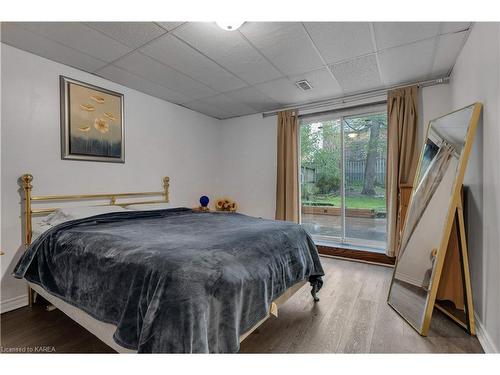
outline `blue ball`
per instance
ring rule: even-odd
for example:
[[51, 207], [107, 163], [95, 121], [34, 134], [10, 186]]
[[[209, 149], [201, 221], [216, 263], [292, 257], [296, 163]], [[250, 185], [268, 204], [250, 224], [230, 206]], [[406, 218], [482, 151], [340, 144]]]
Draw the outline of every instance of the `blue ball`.
[[209, 198], [206, 196], [202, 196], [199, 201], [202, 207], [207, 207], [209, 203]]

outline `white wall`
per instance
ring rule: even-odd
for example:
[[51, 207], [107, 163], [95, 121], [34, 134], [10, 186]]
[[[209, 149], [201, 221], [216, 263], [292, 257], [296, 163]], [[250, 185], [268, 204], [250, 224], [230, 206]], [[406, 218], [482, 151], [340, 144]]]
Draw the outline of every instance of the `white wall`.
[[426, 134], [427, 128], [429, 121], [446, 114], [452, 111], [450, 84], [441, 84], [433, 86], [424, 87], [419, 90], [419, 99], [418, 120], [420, 128], [419, 133], [419, 144], [421, 144]]
[[239, 211], [249, 215], [273, 219], [275, 215], [277, 148], [277, 137], [276, 116], [264, 118], [258, 114], [221, 121], [220, 150], [224, 156], [219, 169], [217, 168], [221, 183], [219, 189], [222, 194], [236, 200], [239, 206]]
[[466, 175], [464, 183], [470, 187], [468, 207], [468, 227], [469, 249], [474, 300], [484, 350], [497, 352], [500, 348], [500, 180], [499, 154], [500, 138], [500, 23], [476, 23], [457, 61], [452, 73], [451, 94], [451, 101], [453, 108], [460, 108], [478, 101], [484, 103], [483, 114], [479, 127]]
[[[16, 280], [9, 275], [22, 252], [20, 197], [17, 179], [24, 173], [30, 172], [34, 177], [34, 194], [55, 194], [161, 190], [161, 178], [167, 175], [171, 177], [171, 203], [176, 206], [194, 206], [201, 194], [215, 195], [216, 171], [219, 160], [218, 120], [214, 119], [69, 67], [2, 44], [1, 65], [2, 112], [1, 117], [1, 195], [2, 207], [1, 248], [6, 254], [1, 257], [1, 296], [2, 308], [26, 302], [25, 282]], [[59, 75], [63, 75], [123, 93], [125, 97], [125, 164], [119, 164], [61, 160], [60, 154], [59, 85]]]

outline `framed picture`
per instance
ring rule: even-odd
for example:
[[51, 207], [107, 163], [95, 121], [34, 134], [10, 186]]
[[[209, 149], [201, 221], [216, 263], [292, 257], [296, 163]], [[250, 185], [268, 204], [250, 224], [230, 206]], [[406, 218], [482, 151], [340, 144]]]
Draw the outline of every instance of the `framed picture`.
[[123, 94], [115, 92], [89, 84], [61, 76], [60, 81], [61, 107], [61, 141], [62, 159], [95, 161], [124, 163], [124, 135], [123, 112]]

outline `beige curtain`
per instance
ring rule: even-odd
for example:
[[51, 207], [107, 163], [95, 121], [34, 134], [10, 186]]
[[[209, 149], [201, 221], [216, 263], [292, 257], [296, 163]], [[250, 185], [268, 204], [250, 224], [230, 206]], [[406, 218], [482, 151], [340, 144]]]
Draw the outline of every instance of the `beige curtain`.
[[299, 221], [299, 197], [298, 164], [298, 136], [299, 126], [296, 111], [290, 110], [286, 111], [282, 111], [278, 113], [277, 133], [277, 178], [276, 201], [276, 219], [297, 222]]
[[418, 127], [417, 123], [418, 103], [418, 86], [413, 86], [404, 88], [388, 91], [388, 139], [387, 162], [387, 188], [388, 239], [387, 254], [390, 256], [397, 256], [399, 249], [399, 245], [401, 226], [401, 198], [400, 190], [401, 186], [405, 186], [412, 185], [416, 167], [418, 154], [417, 135]]

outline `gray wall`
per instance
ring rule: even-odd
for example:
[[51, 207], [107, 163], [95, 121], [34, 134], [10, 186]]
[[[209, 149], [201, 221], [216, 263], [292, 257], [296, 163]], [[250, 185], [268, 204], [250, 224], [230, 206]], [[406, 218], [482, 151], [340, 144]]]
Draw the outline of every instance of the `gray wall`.
[[465, 178], [465, 184], [470, 187], [468, 207], [468, 227], [469, 249], [475, 309], [479, 327], [479, 336], [486, 351], [498, 352], [500, 345], [500, 217], [500, 166], [499, 162], [500, 136], [499, 112], [500, 106], [499, 88], [500, 84], [500, 23], [476, 23], [464, 47], [459, 56], [452, 73], [451, 94], [452, 107], [457, 109], [478, 101], [484, 104], [483, 113]]

